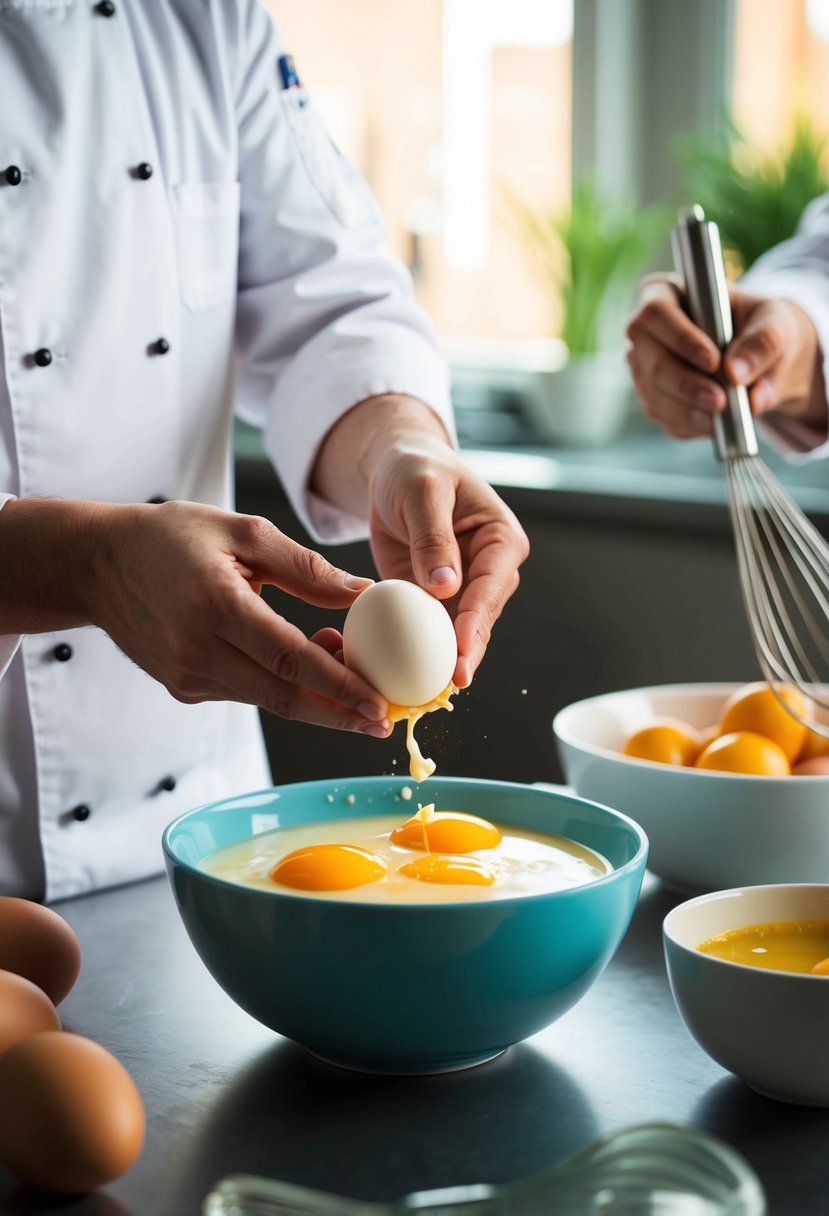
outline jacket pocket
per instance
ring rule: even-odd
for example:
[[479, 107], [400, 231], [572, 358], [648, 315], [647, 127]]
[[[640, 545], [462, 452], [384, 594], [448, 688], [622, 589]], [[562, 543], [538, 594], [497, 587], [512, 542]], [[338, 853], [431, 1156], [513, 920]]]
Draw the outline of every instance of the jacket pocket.
[[174, 207], [180, 291], [184, 305], [194, 313], [207, 311], [228, 300], [236, 292], [239, 230], [240, 189], [238, 182], [181, 183], [172, 189]]

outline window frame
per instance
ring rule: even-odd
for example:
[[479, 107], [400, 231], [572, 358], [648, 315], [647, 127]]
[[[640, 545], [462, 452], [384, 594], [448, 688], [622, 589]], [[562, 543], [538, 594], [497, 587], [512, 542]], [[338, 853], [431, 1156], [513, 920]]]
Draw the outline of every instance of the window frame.
[[693, 131], [706, 138], [725, 134], [730, 109], [734, 56], [735, 0], [579, 0], [575, 0], [573, 46], [573, 181], [590, 174], [601, 190], [639, 205], [676, 200], [682, 188], [681, 173], [674, 158], [674, 139], [678, 133]]

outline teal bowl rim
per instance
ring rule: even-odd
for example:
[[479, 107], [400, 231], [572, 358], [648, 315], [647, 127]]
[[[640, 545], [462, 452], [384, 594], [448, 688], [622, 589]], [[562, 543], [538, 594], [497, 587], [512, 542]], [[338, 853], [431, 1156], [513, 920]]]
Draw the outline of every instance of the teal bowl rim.
[[[449, 903], [406, 902], [397, 900], [393, 903], [354, 899], [343, 901], [341, 906], [378, 909], [377, 915], [390, 915], [399, 910], [413, 908], [425, 914], [447, 914], [447, 910], [489, 907], [507, 908], [552, 898], [578, 898], [585, 890], [614, 883], [641, 866], [644, 873], [650, 843], [644, 829], [632, 818], [616, 809], [572, 793], [550, 789], [544, 786], [482, 778], [449, 776], [438, 778], [442, 784], [459, 785], [484, 785], [498, 789], [519, 789], [597, 809], [608, 814], [629, 828], [639, 841], [634, 857], [604, 876], [573, 887], [503, 898], [456, 900]], [[198, 806], [180, 814], [167, 825], [162, 834], [162, 848], [166, 860], [213, 886], [237, 892], [251, 893], [279, 903], [320, 902], [317, 898], [297, 892], [289, 894], [246, 885], [211, 874], [177, 856], [170, 845], [170, 838], [177, 828], [190, 817], [236, 801], [286, 789], [306, 788], [331, 790], [335, 786], [346, 786], [349, 782], [390, 783], [401, 787], [414, 784], [409, 777], [381, 776], [354, 776], [285, 783], [245, 792]]]

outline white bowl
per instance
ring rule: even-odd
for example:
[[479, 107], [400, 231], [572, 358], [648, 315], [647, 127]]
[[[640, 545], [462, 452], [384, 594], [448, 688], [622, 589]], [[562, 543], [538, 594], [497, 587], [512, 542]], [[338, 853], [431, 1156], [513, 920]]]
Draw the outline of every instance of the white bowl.
[[700, 952], [697, 947], [711, 936], [736, 928], [777, 921], [829, 918], [829, 885], [798, 884], [749, 887], [700, 896], [677, 906], [663, 921], [663, 941], [670, 985], [680, 1015], [691, 1036], [715, 1061], [767, 1097], [802, 1105], [829, 1106], [829, 977], [767, 970], [727, 961]]
[[682, 892], [696, 892], [766, 883], [829, 882], [829, 776], [768, 777], [716, 772], [661, 764], [626, 757], [620, 751], [629, 735], [660, 717], [675, 717], [700, 730], [716, 722], [724, 701], [740, 684], [687, 684], [649, 687], [611, 693], [575, 703], [558, 712], [552, 725], [566, 778], [579, 796], [610, 806], [628, 815], [643, 827], [650, 841], [649, 868], [668, 885]]

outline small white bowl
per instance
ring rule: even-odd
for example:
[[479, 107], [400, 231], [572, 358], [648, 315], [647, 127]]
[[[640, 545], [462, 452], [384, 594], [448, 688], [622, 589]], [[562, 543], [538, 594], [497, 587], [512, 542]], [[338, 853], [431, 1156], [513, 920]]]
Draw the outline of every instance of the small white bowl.
[[580, 797], [611, 806], [634, 819], [643, 827], [650, 841], [649, 869], [673, 889], [691, 893], [764, 883], [829, 882], [829, 776], [768, 777], [716, 772], [643, 761], [623, 755], [621, 750], [630, 734], [662, 717], [674, 717], [700, 730], [715, 724], [725, 699], [741, 685], [733, 683], [656, 686], [610, 693], [571, 704], [556, 715], [553, 728], [566, 779]]
[[710, 937], [732, 929], [771, 922], [807, 919], [829, 919], [829, 885], [794, 884], [742, 888], [700, 896], [677, 906], [663, 921], [663, 941], [668, 975], [676, 1006], [689, 1033], [715, 1061], [767, 1097], [802, 1105], [829, 1107], [829, 977], [768, 970], [722, 960], [699, 951], [698, 946]]

